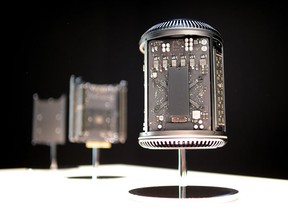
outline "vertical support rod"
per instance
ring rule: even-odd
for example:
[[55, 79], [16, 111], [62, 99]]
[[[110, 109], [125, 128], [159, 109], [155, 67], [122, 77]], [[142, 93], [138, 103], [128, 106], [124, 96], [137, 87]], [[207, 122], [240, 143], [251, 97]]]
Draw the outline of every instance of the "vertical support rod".
[[100, 160], [100, 152], [99, 148], [95, 147], [93, 147], [92, 150], [92, 166], [93, 168], [92, 179], [97, 179], [98, 175], [98, 168]]
[[180, 176], [179, 193], [179, 198], [185, 198], [186, 196], [186, 180], [187, 174], [186, 157], [186, 151], [187, 150], [179, 148], [181, 149], [178, 149], [178, 168]]
[[181, 179], [185, 180], [184, 179], [187, 175], [186, 157], [186, 150], [184, 149], [179, 149], [178, 152], [178, 167]]
[[50, 144], [50, 169], [58, 169], [57, 156], [57, 145], [55, 144]]

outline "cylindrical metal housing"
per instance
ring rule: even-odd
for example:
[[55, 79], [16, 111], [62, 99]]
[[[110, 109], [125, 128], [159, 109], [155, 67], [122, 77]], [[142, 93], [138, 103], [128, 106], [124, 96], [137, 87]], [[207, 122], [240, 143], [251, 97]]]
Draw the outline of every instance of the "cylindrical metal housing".
[[216, 29], [205, 23], [199, 21], [188, 19], [174, 19], [154, 25], [143, 34], [139, 42], [139, 49], [144, 55], [144, 63], [143, 67], [144, 75], [144, 119], [143, 130], [138, 139], [140, 145], [145, 148], [158, 149], [176, 149], [183, 148], [188, 149], [211, 148], [223, 147], [227, 141], [226, 129], [224, 75], [223, 46], [223, 42], [220, 34]]

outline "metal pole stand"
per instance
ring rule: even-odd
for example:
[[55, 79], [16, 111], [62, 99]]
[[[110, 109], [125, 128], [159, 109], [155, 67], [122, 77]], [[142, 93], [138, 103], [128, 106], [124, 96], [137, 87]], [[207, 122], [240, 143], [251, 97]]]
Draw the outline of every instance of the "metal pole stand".
[[91, 177], [93, 180], [97, 180], [99, 177], [99, 171], [98, 167], [100, 166], [100, 149], [103, 148], [111, 148], [112, 146], [112, 144], [108, 142], [104, 142], [100, 141], [99, 142], [93, 141], [89, 141], [86, 143], [86, 147], [92, 149], [92, 165], [93, 171]]
[[[178, 148], [178, 169], [180, 176], [178, 185], [164, 186], [160, 186], [136, 188], [129, 191], [133, 199], [142, 200], [151, 198], [157, 198], [161, 199], [166, 198], [177, 200], [191, 200], [189, 201], [198, 200], [202, 200], [204, 203], [209, 201], [206, 199], [212, 200], [218, 202], [226, 202], [234, 200], [238, 198], [238, 190], [222, 187], [205, 186], [193, 185], [189, 185], [187, 181], [186, 151], [184, 148]], [[150, 200], [155, 202], [157, 200], [155, 199]]]
[[187, 184], [186, 180], [187, 174], [186, 157], [186, 150], [184, 149], [178, 149], [178, 168], [180, 176], [179, 187], [178, 189], [179, 193], [179, 198], [186, 198], [186, 188]]
[[57, 156], [57, 145], [55, 144], [50, 144], [50, 169], [58, 169]]

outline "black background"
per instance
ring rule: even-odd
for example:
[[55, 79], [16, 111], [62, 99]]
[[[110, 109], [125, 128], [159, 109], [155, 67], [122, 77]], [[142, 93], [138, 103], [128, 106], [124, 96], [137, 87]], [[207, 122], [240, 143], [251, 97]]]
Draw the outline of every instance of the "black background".
[[[113, 144], [112, 149], [100, 149], [100, 164], [122, 163], [177, 168], [177, 150], [152, 150], [141, 148], [138, 143], [138, 135], [142, 131], [143, 117], [143, 73], [142, 68], [144, 57], [139, 50], [139, 39], [146, 30], [157, 23], [175, 18], [190, 18], [208, 23], [221, 33], [224, 43], [224, 54], [228, 144], [222, 148], [211, 150], [187, 150], [187, 169], [205, 171], [288, 179], [288, 157], [284, 131], [286, 123], [286, 85], [287, 60], [286, 13], [283, 5], [267, 3], [245, 5], [234, 2], [229, 4], [217, 2], [211, 3], [200, 1], [178, 1], [170, 3], [152, 3], [145, 2], [125, 3], [92, 3], [76, 1], [57, 3], [39, 1], [15, 5], [7, 18], [9, 22], [9, 39], [3, 43], [9, 46], [9, 50], [12, 55], [12, 71], [7, 90], [9, 97], [8, 109], [9, 117], [8, 132], [1, 135], [6, 142], [1, 142], [0, 168], [24, 167], [49, 168], [49, 146], [31, 144], [32, 122], [32, 95], [37, 92], [41, 98], [58, 97], [62, 94], [69, 95], [69, 78], [73, 74], [93, 83], [117, 83], [121, 80], [128, 80], [128, 138], [125, 144]], [[57, 145], [58, 163], [60, 167], [66, 167], [91, 164], [91, 149], [87, 149], [84, 144], [70, 143], [67, 138], [65, 145]]]

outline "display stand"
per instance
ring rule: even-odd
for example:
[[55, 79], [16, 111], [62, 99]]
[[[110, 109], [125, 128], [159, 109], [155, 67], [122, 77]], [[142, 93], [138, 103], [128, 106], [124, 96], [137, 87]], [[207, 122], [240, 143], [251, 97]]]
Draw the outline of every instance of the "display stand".
[[205, 200], [209, 199], [210, 200], [223, 202], [232, 201], [238, 198], [238, 194], [239, 194], [238, 190], [223, 187], [207, 186], [189, 185], [187, 181], [187, 177], [186, 154], [186, 149], [178, 149], [178, 169], [180, 176], [179, 183], [178, 185], [164, 186], [158, 186], [138, 188], [130, 190], [129, 193], [135, 197], [136, 195], [138, 200], [149, 199], [154, 198], [164, 199], [162, 198], [174, 199], [178, 199], [176, 200], [183, 199], [193, 201]]

